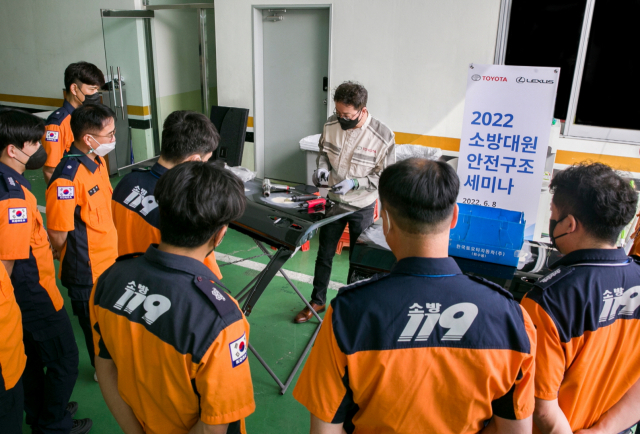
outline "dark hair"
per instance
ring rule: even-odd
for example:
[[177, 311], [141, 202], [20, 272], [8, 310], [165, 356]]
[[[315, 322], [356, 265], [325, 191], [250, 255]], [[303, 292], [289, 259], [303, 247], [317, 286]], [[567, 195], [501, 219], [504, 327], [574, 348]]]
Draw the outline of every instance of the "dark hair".
[[383, 208], [393, 215], [394, 219], [403, 231], [414, 234], [427, 234], [441, 232], [441, 224], [451, 217], [459, 191], [459, 179], [454, 169], [445, 162], [441, 161], [435, 161], [419, 158], [411, 158], [399, 162], [388, 167], [384, 170], [380, 178], [379, 189], [380, 198]]
[[594, 163], [584, 162], [572, 166], [556, 174], [549, 185], [549, 189], [553, 195], [553, 203], [558, 209], [561, 219], [570, 214], [583, 224], [587, 232], [597, 239], [614, 244], [623, 228], [632, 220], [635, 214], [638, 197], [637, 192], [631, 187], [630, 183], [610, 167], [601, 163]]
[[350, 105], [359, 110], [366, 106], [368, 99], [368, 92], [362, 85], [356, 82], [346, 81], [338, 86], [334, 93], [334, 102], [339, 102], [346, 105]]
[[73, 111], [71, 116], [70, 125], [73, 135], [76, 140], [80, 139], [83, 135], [91, 132], [96, 133], [103, 129], [108, 122], [109, 117], [115, 119], [115, 113], [107, 106], [100, 104], [89, 104], [87, 105], [83, 105]]
[[0, 153], [10, 144], [22, 149], [25, 143], [33, 143], [41, 140], [45, 132], [45, 128], [43, 120], [22, 110], [12, 109], [0, 112]]
[[64, 78], [64, 84], [67, 91], [69, 93], [71, 84], [79, 82], [83, 84], [92, 85], [102, 87], [105, 83], [105, 79], [101, 70], [93, 64], [83, 61], [71, 64], [65, 69]]
[[196, 154], [203, 155], [215, 151], [220, 140], [219, 134], [216, 128], [213, 124], [205, 115], [192, 111], [175, 111], [166, 118], [163, 126], [161, 156], [167, 160], [176, 163], [182, 162], [186, 158], [191, 155]]
[[230, 171], [204, 162], [186, 162], [176, 166], [162, 176], [155, 187], [154, 194], [159, 206], [160, 228], [162, 242], [179, 247], [195, 248], [203, 245], [224, 226], [237, 219], [243, 214], [246, 203], [243, 182]]

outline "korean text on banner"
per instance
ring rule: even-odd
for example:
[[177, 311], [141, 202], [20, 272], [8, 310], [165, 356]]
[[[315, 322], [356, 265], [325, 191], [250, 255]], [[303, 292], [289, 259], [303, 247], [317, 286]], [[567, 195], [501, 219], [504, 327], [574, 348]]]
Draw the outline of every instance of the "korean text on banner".
[[529, 240], [533, 238], [550, 133], [560, 68], [471, 64], [468, 71], [466, 96], [458, 168], [461, 185], [458, 203], [474, 204], [523, 212], [526, 221], [525, 238]]

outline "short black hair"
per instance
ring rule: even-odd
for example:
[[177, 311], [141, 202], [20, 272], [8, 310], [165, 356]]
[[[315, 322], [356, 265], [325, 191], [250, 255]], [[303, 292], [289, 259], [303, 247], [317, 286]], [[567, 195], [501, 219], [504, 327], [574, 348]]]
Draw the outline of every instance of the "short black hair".
[[178, 247], [195, 248], [203, 245], [224, 226], [237, 219], [243, 214], [246, 204], [244, 185], [240, 179], [228, 170], [203, 162], [186, 162], [176, 166], [164, 174], [157, 183], [154, 192], [159, 208], [161, 239], [163, 243]]
[[459, 190], [459, 179], [454, 169], [444, 161], [435, 161], [419, 158], [410, 158], [388, 166], [383, 172], [380, 178], [379, 189], [380, 198], [383, 208], [393, 215], [395, 221], [404, 232], [415, 234], [428, 234], [441, 232], [443, 224], [452, 216]]
[[45, 132], [45, 128], [43, 120], [33, 115], [21, 110], [13, 109], [0, 112], [0, 153], [10, 144], [22, 149], [25, 143], [33, 143], [41, 140]]
[[184, 111], [175, 111], [166, 118], [163, 126], [162, 139], [161, 156], [167, 160], [176, 163], [182, 162], [187, 157], [194, 154], [204, 155], [208, 153], [212, 153], [216, 150], [220, 140], [220, 136], [214, 124], [203, 114], [192, 111], [182, 110]]
[[368, 97], [368, 93], [365, 87], [359, 83], [351, 81], [346, 81], [337, 87], [334, 93], [334, 102], [339, 102], [346, 105], [350, 105], [359, 110], [367, 105]]
[[96, 133], [103, 129], [108, 122], [108, 118], [113, 118], [115, 122], [115, 114], [111, 108], [102, 104], [86, 104], [88, 105], [83, 105], [73, 111], [70, 122], [70, 126], [75, 139], [80, 139], [84, 134], [91, 133]]
[[614, 245], [622, 230], [634, 217], [639, 194], [631, 187], [629, 180], [624, 178], [610, 167], [601, 163], [582, 162], [555, 174], [548, 188], [553, 195], [552, 201], [560, 213], [559, 217], [563, 218], [570, 214], [582, 224], [587, 232], [597, 239]]
[[95, 65], [84, 61], [70, 64], [65, 70], [64, 77], [64, 84], [67, 92], [70, 91], [70, 86], [74, 83], [78, 84], [78, 82], [84, 84], [102, 87], [105, 83], [104, 73]]

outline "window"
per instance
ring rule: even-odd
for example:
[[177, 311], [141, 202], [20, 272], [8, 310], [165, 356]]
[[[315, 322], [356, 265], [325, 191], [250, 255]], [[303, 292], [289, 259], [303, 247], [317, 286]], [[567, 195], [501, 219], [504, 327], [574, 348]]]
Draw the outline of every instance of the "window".
[[635, 144], [640, 144], [640, 106], [637, 102], [640, 92], [640, 86], [635, 69], [635, 48], [640, 42], [640, 35], [636, 29], [636, 21], [640, 13], [640, 0], [540, 0], [536, 2], [521, 0], [503, 0], [501, 23], [496, 51], [496, 63], [512, 65], [560, 67], [561, 71], [555, 108], [554, 117], [566, 120], [564, 136], [588, 139]]
[[519, 0], [513, 0], [511, 11], [510, 21], [504, 65], [513, 65], [555, 67], [559, 66], [561, 70], [554, 113], [555, 118], [565, 120], [567, 116], [573, 73], [575, 68], [584, 14], [587, 0], [539, 0], [533, 3], [529, 1]]

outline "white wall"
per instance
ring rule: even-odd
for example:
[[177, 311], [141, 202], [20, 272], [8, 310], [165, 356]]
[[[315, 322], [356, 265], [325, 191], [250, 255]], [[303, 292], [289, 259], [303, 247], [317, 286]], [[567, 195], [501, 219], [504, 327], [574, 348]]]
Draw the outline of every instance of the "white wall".
[[100, 9], [141, 9], [141, 0], [75, 0], [53, 1], [21, 0], [0, 0], [0, 70], [0, 93], [6, 94], [55, 98], [62, 98], [62, 90], [64, 86], [63, 76], [65, 68], [71, 63], [84, 60], [95, 64], [105, 72], [105, 56]]
[[[493, 63], [500, 0], [460, 0], [452, 1], [430, 0], [340, 0], [333, 2], [330, 83], [332, 89], [342, 82], [349, 79], [360, 81], [369, 91], [369, 110], [393, 130], [418, 134], [452, 137], [460, 137], [468, 63]], [[263, 0], [216, 0], [216, 27], [218, 91], [220, 105], [253, 108], [253, 83], [251, 9], [253, 5], [319, 4], [317, 1], [305, 0], [275, 2]]]

